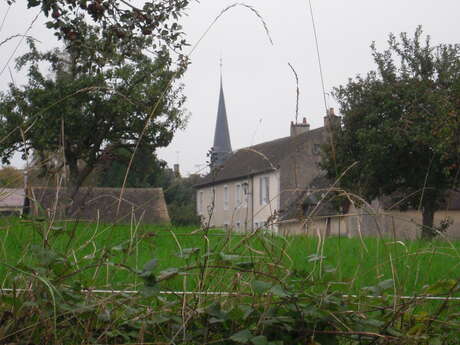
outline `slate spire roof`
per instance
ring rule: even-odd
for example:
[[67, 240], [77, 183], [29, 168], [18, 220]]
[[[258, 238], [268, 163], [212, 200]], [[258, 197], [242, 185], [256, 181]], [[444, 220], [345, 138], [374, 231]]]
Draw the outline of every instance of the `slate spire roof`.
[[225, 102], [224, 96], [222, 78], [221, 74], [220, 85], [220, 90], [218, 107], [216, 123], [214, 139], [214, 143], [212, 149], [211, 165], [213, 169], [214, 168], [220, 166], [228, 157], [232, 152], [228, 123]]

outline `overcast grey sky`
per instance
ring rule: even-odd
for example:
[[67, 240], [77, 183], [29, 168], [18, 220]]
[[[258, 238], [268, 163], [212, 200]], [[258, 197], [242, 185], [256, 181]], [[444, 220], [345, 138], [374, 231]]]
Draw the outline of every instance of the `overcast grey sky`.
[[[217, 108], [219, 85], [219, 58], [223, 56], [223, 83], [233, 150], [243, 147], [289, 135], [289, 122], [295, 118], [295, 79], [288, 65], [289, 61], [298, 72], [300, 89], [299, 118], [306, 116], [313, 129], [321, 126], [325, 112], [311, 19], [307, 0], [250, 0], [244, 3], [255, 7], [267, 24], [273, 41], [272, 46], [259, 19], [247, 8], [237, 6], [225, 13], [201, 42], [191, 57], [192, 63], [184, 78], [185, 92], [188, 99], [186, 107], [191, 114], [187, 128], [177, 133], [170, 146], [158, 151], [160, 157], [166, 160], [170, 165], [179, 161], [183, 174], [191, 173], [200, 169], [206, 161], [206, 154], [212, 145]], [[332, 87], [346, 83], [348, 78], [368, 71], [374, 68], [369, 46], [374, 40], [380, 50], [385, 48], [388, 34], [404, 32], [413, 33], [417, 25], [423, 25], [424, 31], [432, 37], [433, 43], [459, 43], [460, 25], [459, 21], [460, 1], [456, 0], [398, 0], [377, 1], [363, 0], [342, 0], [326, 1], [312, 0], [320, 46], [326, 92], [330, 92]], [[201, 0], [200, 3], [192, 3], [183, 24], [189, 42], [193, 45], [219, 13], [234, 2], [225, 0]], [[0, 41], [14, 33], [24, 33], [36, 13], [22, 9], [17, 3], [11, 10], [0, 33]], [[53, 45], [51, 37], [41, 25], [40, 18], [30, 32], [48, 47]], [[5, 65], [19, 40], [13, 40], [0, 48], [0, 69]], [[0, 76], [0, 87], [4, 88], [11, 77], [6, 69]], [[3, 2], [0, 6], [0, 25], [7, 7]], [[329, 107], [336, 107], [334, 100], [328, 96], [327, 100]], [[22, 44], [16, 55], [23, 53], [26, 45]]]

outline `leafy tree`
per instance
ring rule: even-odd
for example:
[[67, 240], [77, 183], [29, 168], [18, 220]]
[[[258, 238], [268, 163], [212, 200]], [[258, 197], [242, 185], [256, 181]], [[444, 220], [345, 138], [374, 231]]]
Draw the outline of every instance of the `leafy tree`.
[[[14, 152], [20, 150], [25, 153], [31, 150], [35, 152], [62, 152], [62, 164], [68, 171], [69, 181], [74, 194], [93, 170], [111, 151], [122, 147], [131, 149], [139, 145], [153, 151], [157, 148], [169, 144], [176, 129], [184, 125], [182, 86], [174, 86], [174, 81], [180, 78], [185, 68], [182, 60], [177, 67], [166, 48], [157, 52], [154, 59], [145, 54], [145, 49], [153, 43], [150, 37], [140, 38], [127, 46], [116, 46], [109, 57], [99, 53], [99, 46], [108, 43], [102, 29], [82, 23], [80, 28], [83, 44], [78, 49], [69, 44], [64, 52], [57, 50], [44, 53], [39, 52], [30, 40], [30, 52], [18, 59], [17, 68], [28, 66], [28, 84], [22, 88], [11, 84], [8, 91], [0, 94], [0, 139], [0, 155], [4, 162], [8, 162]], [[42, 63], [48, 63], [52, 75], [44, 75], [39, 68]]]
[[[49, 20], [46, 25], [55, 32], [58, 39], [65, 40], [67, 45], [75, 50], [84, 49], [88, 42], [86, 40], [85, 25], [89, 22], [95, 23], [100, 29], [101, 36], [105, 42], [95, 47], [99, 56], [110, 57], [121, 47], [125, 47], [124, 53], [128, 55], [132, 52], [131, 48], [145, 37], [151, 38], [153, 42], [149, 49], [157, 49], [161, 50], [165, 47], [179, 51], [186, 43], [182, 36], [181, 27], [177, 22], [178, 18], [182, 16], [184, 11], [189, 4], [189, 0], [151, 0], [143, 1], [142, 7], [138, 7], [138, 2], [130, 0], [26, 0], [29, 8], [41, 7], [42, 12]], [[6, 0], [11, 6], [16, 0]]]
[[[341, 185], [356, 192], [370, 200], [383, 196], [400, 197], [405, 205], [422, 210], [423, 216], [422, 238], [430, 238], [435, 235], [433, 224], [434, 214], [442, 205], [450, 188], [457, 188], [460, 162], [460, 45], [440, 45], [433, 47], [428, 36], [422, 41], [422, 27], [418, 27], [413, 38], [402, 32], [399, 38], [389, 35], [389, 48], [382, 52], [377, 51], [375, 44], [371, 46], [377, 69], [368, 73], [366, 77], [359, 76], [334, 90], [343, 115], [343, 125], [336, 129], [332, 145], [326, 145], [323, 166], [331, 178], [337, 178], [347, 171], [340, 179]], [[356, 166], [348, 170], [356, 162]]]
[[140, 188], [147, 187], [160, 186], [159, 180], [161, 180], [160, 176], [164, 175], [164, 169], [166, 162], [159, 160], [154, 152], [150, 151], [147, 147], [140, 146], [134, 156], [128, 172], [129, 165], [133, 154], [133, 150], [129, 148], [121, 147], [111, 150], [111, 155], [107, 157], [101, 166], [96, 178], [100, 187], [122, 187], [126, 176], [126, 182], [125, 187]]
[[[199, 183], [201, 176], [197, 174], [193, 174], [184, 178], [179, 176], [168, 180], [163, 178], [163, 181], [169, 181], [169, 186], [163, 188], [165, 192], [165, 197], [172, 223], [177, 226], [186, 225], [200, 225], [200, 218], [197, 214], [196, 209], [196, 191], [193, 186]], [[173, 173], [169, 168], [169, 177]]]

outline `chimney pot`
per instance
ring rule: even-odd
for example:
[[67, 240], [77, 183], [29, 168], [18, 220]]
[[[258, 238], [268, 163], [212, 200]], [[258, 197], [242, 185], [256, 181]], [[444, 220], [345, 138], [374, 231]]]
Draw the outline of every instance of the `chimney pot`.
[[324, 127], [328, 129], [333, 127], [340, 126], [341, 121], [339, 116], [335, 115], [334, 108], [330, 108], [327, 110], [327, 114], [324, 118]]
[[180, 168], [179, 164], [174, 164], [173, 166], [173, 170], [176, 177], [180, 177]]
[[290, 135], [292, 136], [296, 136], [309, 131], [310, 127], [310, 126], [307, 122], [307, 121], [306, 117], [303, 117], [302, 122], [298, 122], [294, 123], [295, 122], [291, 121]]

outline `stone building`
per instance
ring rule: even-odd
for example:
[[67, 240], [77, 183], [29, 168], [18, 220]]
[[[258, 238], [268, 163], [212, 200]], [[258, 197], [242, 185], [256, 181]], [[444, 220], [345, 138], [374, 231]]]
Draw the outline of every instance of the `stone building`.
[[[305, 118], [301, 123], [291, 123], [290, 136], [233, 151], [231, 147], [223, 90], [221, 82], [218, 112], [215, 132], [211, 172], [196, 186], [197, 200], [197, 211], [205, 224], [215, 227], [230, 228], [240, 231], [252, 231], [259, 228], [269, 228], [280, 234], [308, 234], [322, 236], [381, 236], [399, 239], [414, 239], [420, 237], [422, 219], [421, 210], [408, 210], [402, 211], [381, 200], [375, 200], [369, 204], [363, 203], [358, 196], [344, 208], [334, 202], [333, 183], [327, 180], [319, 166], [321, 155], [321, 145], [331, 139], [331, 127], [340, 124], [340, 120], [331, 108], [326, 114], [323, 127], [311, 130]], [[460, 193], [451, 191], [443, 208], [435, 213], [435, 226], [447, 222], [451, 225], [440, 235], [452, 239], [460, 239]]]
[[222, 84], [221, 82], [216, 126], [214, 140], [214, 145], [211, 151], [214, 156], [211, 162], [211, 172], [196, 186], [197, 192], [197, 212], [202, 218], [204, 223], [218, 227], [229, 227], [241, 231], [248, 231], [261, 227], [269, 227], [278, 231], [283, 220], [298, 201], [299, 197], [307, 191], [311, 182], [321, 174], [319, 167], [321, 145], [327, 140], [330, 127], [340, 121], [331, 108], [324, 119], [325, 123], [324, 127], [311, 130], [305, 118], [299, 123], [291, 123], [289, 136], [245, 148], [232, 152]]

